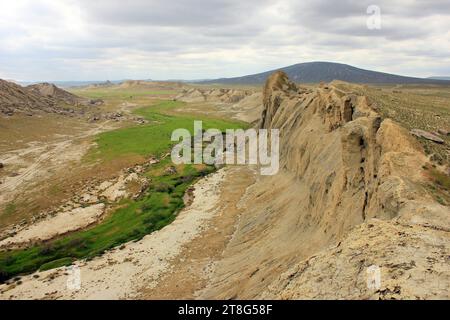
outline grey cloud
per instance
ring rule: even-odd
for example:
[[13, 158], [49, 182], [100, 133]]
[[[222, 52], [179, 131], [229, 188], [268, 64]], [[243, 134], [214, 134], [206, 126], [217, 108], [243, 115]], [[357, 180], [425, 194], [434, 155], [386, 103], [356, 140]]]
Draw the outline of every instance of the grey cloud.
[[169, 1], [143, 0], [129, 0], [125, 2], [118, 0], [99, 0], [95, 1], [85, 0], [80, 0], [81, 7], [89, 20], [95, 22], [118, 25], [143, 25], [197, 27], [212, 26], [220, 26], [238, 24], [258, 12], [258, 8], [270, 2], [266, 0], [254, 1], [256, 0], [246, 1], [212, 0], [205, 1], [201, 0]]
[[[427, 65], [436, 74], [436, 58], [440, 58], [443, 70], [447, 70], [450, 63], [445, 57], [450, 49], [449, 31], [450, 27], [450, 0], [415, 1], [411, 0], [361, 0], [357, 1], [297, 0], [256, 1], [220, 0], [194, 0], [176, 1], [136, 0], [70, 0], [58, 2], [62, 6], [75, 3], [77, 8], [62, 9], [49, 0], [28, 0], [27, 10], [20, 10], [3, 23], [0, 11], [0, 49], [1, 77], [29, 79], [73, 79], [83, 77], [128, 78], [138, 77], [167, 78], [198, 78], [238, 75], [311, 60], [327, 60], [355, 64], [360, 67], [417, 75], [426, 73]], [[379, 5], [382, 13], [382, 30], [370, 30], [366, 27], [367, 7], [372, 4]], [[80, 22], [77, 26], [78, 16], [71, 9], [78, 9]]]
[[[315, 32], [323, 32], [333, 34], [343, 34], [351, 36], [378, 37], [382, 37], [393, 40], [398, 40], [414, 38], [420, 39], [430, 35], [433, 31], [429, 23], [433, 21], [433, 15], [450, 15], [450, 2], [445, 0], [417, 1], [402, 0], [396, 1], [388, 1], [384, 0], [378, 1], [369, 0], [353, 1], [348, 0], [340, 1], [336, 1], [319, 0], [312, 2], [292, 2], [293, 12], [291, 16], [291, 20], [300, 27], [304, 27]], [[371, 5], [377, 5], [381, 10], [381, 18], [382, 28], [379, 30], [369, 30], [365, 24], [369, 16], [366, 9]], [[445, 26], [442, 26], [442, 32], [446, 31]]]

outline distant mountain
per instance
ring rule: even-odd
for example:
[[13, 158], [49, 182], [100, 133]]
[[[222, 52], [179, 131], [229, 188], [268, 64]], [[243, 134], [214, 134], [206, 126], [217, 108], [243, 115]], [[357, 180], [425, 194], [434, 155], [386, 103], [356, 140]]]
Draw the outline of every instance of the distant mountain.
[[[107, 80], [109, 81], [52, 81], [51, 83], [61, 88], [80, 87], [92, 85], [113, 84], [119, 84], [127, 80], [115, 80], [111, 81]], [[19, 84], [25, 86], [37, 84], [42, 83], [41, 81], [20, 81]]]
[[434, 76], [432, 77], [428, 77], [427, 79], [439, 80], [443, 80], [450, 81], [450, 76]]
[[211, 84], [211, 83], [232, 84], [260, 84], [265, 82], [269, 75], [278, 70], [286, 72], [290, 79], [298, 83], [310, 83], [329, 82], [333, 80], [341, 80], [349, 82], [358, 83], [387, 84], [450, 84], [450, 81], [409, 77], [367, 70], [358, 68], [345, 64], [325, 62], [310, 62], [306, 63], [302, 63], [278, 69], [256, 74], [232, 78], [223, 78], [196, 82], [198, 83]]

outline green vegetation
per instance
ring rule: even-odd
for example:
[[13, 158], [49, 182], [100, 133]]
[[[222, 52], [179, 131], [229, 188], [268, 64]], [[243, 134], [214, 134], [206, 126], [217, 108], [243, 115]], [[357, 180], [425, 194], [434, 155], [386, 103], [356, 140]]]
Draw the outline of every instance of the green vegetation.
[[56, 260], [44, 264], [40, 267], [39, 271], [44, 271], [59, 267], [64, 266], [68, 266], [72, 264], [74, 260], [73, 258], [64, 258]]
[[432, 176], [436, 183], [437, 184], [443, 188], [446, 189], [450, 190], [450, 177], [447, 175], [433, 168], [431, 171], [430, 170]]
[[433, 167], [425, 167], [428, 173], [431, 183], [427, 184], [428, 189], [436, 200], [442, 205], [446, 206], [450, 205], [450, 177], [444, 173]]
[[5, 208], [3, 212], [3, 213], [5, 216], [10, 215], [16, 212], [17, 208], [16, 204], [12, 202], [10, 203], [8, 203]]
[[126, 128], [100, 134], [97, 140], [98, 148], [89, 156], [95, 158], [101, 158], [107, 160], [114, 159], [119, 156], [130, 155], [150, 155], [158, 156], [167, 151], [173, 143], [170, 140], [172, 131], [178, 128], [185, 128], [193, 132], [193, 124], [194, 120], [202, 120], [204, 129], [212, 128], [216, 128], [220, 130], [241, 128], [243, 126], [239, 123], [217, 119], [212, 119], [205, 116], [175, 115], [170, 115], [166, 113], [172, 109], [183, 106], [185, 103], [173, 101], [162, 101], [154, 106], [138, 109], [134, 112], [152, 122], [150, 125]]
[[[172, 165], [169, 157], [152, 166], [145, 174], [151, 178], [151, 184], [148, 190], [137, 200], [124, 200], [119, 208], [99, 224], [86, 230], [80, 231], [46, 243], [34, 245], [25, 249], [6, 252], [0, 252], [0, 281], [8, 279], [18, 274], [29, 273], [39, 269], [45, 270], [69, 264], [75, 259], [90, 258], [101, 254], [105, 251], [129, 241], [140, 239], [144, 236], [167, 225], [174, 220], [177, 214], [184, 205], [183, 196], [187, 188], [199, 178], [212, 172], [214, 167], [202, 165], [182, 165], [176, 166], [176, 172], [168, 173], [166, 169]], [[185, 115], [180, 116], [167, 113], [175, 107], [180, 107], [182, 103], [170, 101], [164, 101], [155, 105], [137, 110], [136, 113], [151, 121], [149, 125], [121, 129], [101, 134], [97, 138], [98, 148], [88, 156], [107, 160], [126, 155], [135, 154], [147, 156], [152, 155], [157, 156], [167, 152], [172, 144], [170, 140], [171, 132], [177, 128], [185, 128], [193, 130], [193, 120], [203, 120], [205, 129], [214, 127], [223, 130], [227, 128], [237, 128], [241, 124], [218, 119]]]
[[5, 279], [17, 274], [31, 272], [38, 269], [45, 270], [69, 264], [75, 259], [86, 258], [91, 258], [102, 253], [106, 250], [132, 240], [138, 240], [147, 234], [160, 229], [174, 220], [178, 211], [184, 206], [183, 196], [188, 186], [199, 177], [203, 176], [213, 171], [212, 167], [197, 167], [189, 165], [178, 168], [178, 174], [161, 174], [157, 175], [158, 171], [164, 172], [164, 168], [170, 165], [169, 158], [156, 165], [147, 174], [152, 177], [152, 183], [146, 194], [136, 201], [125, 200], [124, 205], [108, 217], [100, 224], [87, 230], [78, 232], [48, 243], [34, 246], [27, 249], [0, 253], [0, 274]]

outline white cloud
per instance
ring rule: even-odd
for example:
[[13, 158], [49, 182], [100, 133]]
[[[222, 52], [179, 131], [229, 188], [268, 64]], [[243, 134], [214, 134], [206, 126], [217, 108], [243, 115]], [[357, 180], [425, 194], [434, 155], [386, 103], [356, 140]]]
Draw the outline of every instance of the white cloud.
[[267, 1], [211, 0], [159, 1], [129, 0], [125, 2], [116, 0], [16, 0], [3, 2], [0, 14], [0, 78], [13, 78], [23, 80], [70, 80], [140, 78], [166, 79], [171, 78], [208, 78], [243, 75], [306, 61], [334, 61], [382, 71], [417, 76], [427, 76], [435, 74], [450, 74], [450, 1], [444, 0], [416, 1], [412, 0], [376, 1], [382, 12], [382, 30], [370, 30], [366, 28], [366, 7], [374, 1], [329, 1], [325, 0], [305, 1], [287, 0]]

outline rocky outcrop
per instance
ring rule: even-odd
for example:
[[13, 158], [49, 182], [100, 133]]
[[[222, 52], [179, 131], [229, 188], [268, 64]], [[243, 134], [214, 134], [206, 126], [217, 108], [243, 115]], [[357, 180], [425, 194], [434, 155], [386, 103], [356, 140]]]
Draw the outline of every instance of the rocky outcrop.
[[256, 124], [260, 118], [262, 106], [262, 95], [260, 91], [233, 89], [214, 89], [193, 88], [189, 89], [184, 89], [180, 94], [175, 97], [175, 100], [192, 103], [208, 103], [215, 106], [217, 111], [238, 120], [254, 124]]
[[417, 137], [422, 138], [435, 142], [439, 144], [444, 144], [445, 141], [438, 136], [439, 132], [438, 134], [434, 134], [420, 129], [413, 129], [412, 131], [411, 129], [411, 134]]
[[0, 114], [10, 116], [17, 112], [31, 115], [37, 112], [56, 113], [56, 114], [69, 115], [83, 114], [85, 110], [81, 108], [73, 108], [80, 106], [97, 106], [103, 103], [101, 100], [90, 100], [79, 97], [48, 83], [39, 84], [23, 87], [17, 84], [0, 79]]
[[[448, 285], [450, 281], [450, 275], [448, 271], [448, 235], [444, 232], [437, 232], [433, 229], [399, 224], [394, 222], [374, 219], [367, 223], [362, 224], [354, 228], [341, 242], [315, 254], [288, 269], [262, 294], [261, 298], [282, 299], [425, 299], [449, 299]], [[370, 278], [368, 271], [375, 268], [379, 271], [379, 287], [370, 288], [367, 283]]]
[[25, 88], [35, 93], [54, 100], [58, 103], [64, 103], [68, 105], [76, 106], [83, 105], [87, 106], [90, 105], [100, 105], [104, 102], [100, 99], [91, 100], [79, 97], [52, 84], [48, 83], [42, 83], [38, 84], [30, 85]]
[[19, 110], [26, 112], [30, 112], [37, 109], [49, 112], [55, 110], [56, 106], [55, 102], [51, 99], [45, 97], [39, 94], [37, 94], [26, 89], [17, 84], [11, 82], [5, 81], [0, 79], [0, 114], [7, 115], [13, 115], [15, 111]]
[[186, 102], [205, 102], [236, 103], [240, 101], [246, 97], [254, 93], [250, 90], [228, 89], [212, 89], [194, 88], [189, 89], [184, 89], [180, 94], [175, 97], [175, 100]]
[[[344, 91], [331, 84], [310, 89], [293, 84], [283, 72], [277, 72], [268, 79], [263, 92], [263, 107], [260, 128], [280, 130], [280, 172], [275, 176], [262, 178], [248, 190], [245, 201], [249, 205], [245, 208], [232, 239], [216, 266], [210, 285], [199, 295], [206, 298], [286, 298], [290, 299], [313, 298], [448, 298], [449, 276], [444, 272], [450, 252], [450, 209], [436, 202], [423, 186], [427, 180], [423, 169], [428, 161], [420, 145], [408, 131], [389, 119], [383, 119], [375, 112], [367, 98], [348, 91]], [[381, 285], [375, 289], [367, 285], [367, 269], [374, 264], [382, 273]]]
[[410, 136], [406, 130], [390, 120], [384, 120], [372, 109], [366, 97], [344, 92], [331, 86], [308, 92], [291, 84], [282, 72], [273, 75], [268, 81], [264, 93], [264, 107], [261, 128], [279, 128], [282, 142], [280, 148], [281, 164], [286, 170], [315, 188], [313, 206], [320, 206], [320, 212], [332, 212], [336, 216], [342, 216], [341, 222], [351, 220], [349, 214], [354, 213], [353, 221], [361, 222], [369, 218], [394, 218], [412, 201], [432, 202], [432, 198], [424, 193], [420, 185], [424, 180], [422, 166], [428, 162], [418, 143]]
[[158, 90], [176, 90], [181, 88], [185, 85], [183, 83], [174, 81], [156, 81], [136, 80], [127, 80], [118, 85], [118, 88], [125, 89], [135, 89]]

